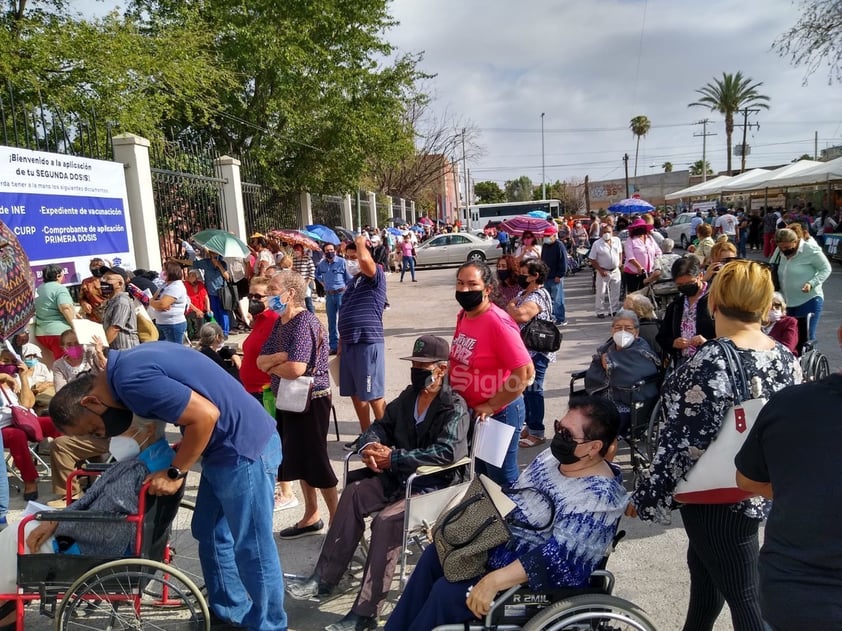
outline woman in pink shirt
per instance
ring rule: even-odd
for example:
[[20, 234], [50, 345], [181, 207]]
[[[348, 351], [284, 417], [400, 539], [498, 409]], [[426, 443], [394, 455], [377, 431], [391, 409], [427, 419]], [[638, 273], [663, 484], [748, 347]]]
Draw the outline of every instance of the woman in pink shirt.
[[403, 282], [405, 272], [409, 269], [411, 276], [412, 282], [417, 282], [415, 276], [415, 249], [411, 241], [411, 236], [407, 233], [398, 247], [402, 255], [402, 261], [400, 282]]
[[494, 287], [492, 271], [485, 263], [472, 261], [462, 265], [457, 272], [456, 299], [462, 308], [457, 317], [457, 324], [450, 352], [450, 386], [464, 398], [468, 406], [479, 420], [492, 416], [497, 420], [513, 427], [514, 431], [502, 467], [496, 467], [477, 459], [475, 472], [484, 474], [506, 488], [518, 478], [517, 452], [520, 434], [525, 418], [525, 408], [522, 393], [534, 376], [534, 368], [530, 356], [521, 339], [519, 327], [507, 313], [491, 302], [489, 297]]
[[627, 294], [640, 290], [647, 275], [653, 271], [655, 261], [661, 253], [659, 248], [649, 233], [654, 228], [638, 217], [628, 228], [629, 237], [624, 244], [624, 252], [623, 281], [625, 285]]

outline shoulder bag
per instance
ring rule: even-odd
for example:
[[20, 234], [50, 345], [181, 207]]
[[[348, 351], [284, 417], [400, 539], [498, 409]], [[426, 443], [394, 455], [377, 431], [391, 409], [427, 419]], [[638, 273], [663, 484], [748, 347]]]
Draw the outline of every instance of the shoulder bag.
[[[544, 353], [548, 353], [558, 351], [561, 345], [563, 336], [556, 325], [550, 320], [539, 319], [540, 312], [528, 322], [520, 331], [522, 339], [527, 350]], [[545, 292], [549, 300], [549, 295], [543, 287], [540, 291]]]
[[760, 411], [766, 403], [766, 399], [761, 397], [761, 385], [759, 377], [755, 376], [749, 383], [738, 352], [728, 343], [721, 340], [712, 340], [711, 344], [717, 344], [723, 352], [734, 395], [734, 405], [728, 409], [718, 431], [717, 435], [694, 465], [677, 484], [674, 491], [674, 500], [686, 504], [730, 504], [739, 502], [755, 495], [737, 487], [735, 458], [753, 425]]
[[280, 378], [275, 404], [277, 410], [295, 413], [305, 413], [309, 410], [314, 386], [314, 378], [313, 373], [320, 349], [323, 343], [324, 335], [319, 323], [318, 338], [315, 348], [310, 374], [305, 374], [295, 379]]
[[26, 437], [29, 442], [40, 442], [44, 438], [42, 429], [37, 416], [30, 410], [18, 404], [13, 404], [4, 387], [0, 386], [11, 412], [11, 426], [19, 429], [25, 433]]
[[780, 279], [779, 274], [779, 268], [780, 266], [781, 254], [779, 250], [778, 253], [773, 262], [770, 263], [770, 267], [772, 279], [773, 284], [775, 291], [780, 291], [781, 287]]

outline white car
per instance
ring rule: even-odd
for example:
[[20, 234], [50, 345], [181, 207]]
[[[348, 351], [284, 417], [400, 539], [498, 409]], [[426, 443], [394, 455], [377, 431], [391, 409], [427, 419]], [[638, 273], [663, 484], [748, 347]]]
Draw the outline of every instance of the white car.
[[431, 239], [416, 248], [416, 266], [446, 265], [459, 264], [472, 260], [485, 261], [492, 261], [497, 259], [501, 256], [502, 252], [496, 239], [478, 237], [468, 233], [441, 234]]
[[689, 213], [682, 213], [677, 216], [671, 225], [665, 228], [668, 238], [672, 239], [676, 246], [686, 250], [696, 236], [692, 231], [691, 221], [695, 216], [695, 212]]

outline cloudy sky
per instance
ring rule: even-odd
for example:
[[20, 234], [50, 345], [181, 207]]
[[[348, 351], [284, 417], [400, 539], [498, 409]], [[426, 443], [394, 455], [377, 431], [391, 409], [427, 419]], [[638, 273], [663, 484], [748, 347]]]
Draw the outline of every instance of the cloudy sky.
[[[425, 51], [423, 69], [437, 76], [430, 84], [435, 94], [435, 109], [472, 121], [479, 129], [485, 155], [469, 164], [473, 179], [503, 181], [525, 174], [538, 184], [541, 180], [541, 115], [544, 111], [546, 180], [623, 177], [622, 155], [628, 151], [632, 173], [635, 143], [627, 125], [636, 114], [649, 117], [653, 128], [641, 142], [638, 174], [656, 173], [667, 160], [679, 171], [702, 157], [702, 127], [691, 124], [706, 117], [711, 120], [706, 155], [715, 170], [726, 169], [724, 122], [720, 114], [687, 104], [696, 100], [696, 90], [724, 72], [738, 72], [764, 83], [760, 91], [771, 98], [771, 109], [749, 118], [761, 126], [748, 132], [747, 142], [752, 148], [747, 168], [786, 163], [813, 150], [814, 132], [818, 132], [818, 149], [842, 143], [842, 85], [829, 86], [823, 68], [803, 86], [804, 72], [770, 50], [773, 40], [798, 20], [798, 5], [787, 0], [509, 0], [393, 0], [392, 13], [401, 23], [388, 36], [403, 51]], [[737, 128], [733, 143], [740, 142]]]

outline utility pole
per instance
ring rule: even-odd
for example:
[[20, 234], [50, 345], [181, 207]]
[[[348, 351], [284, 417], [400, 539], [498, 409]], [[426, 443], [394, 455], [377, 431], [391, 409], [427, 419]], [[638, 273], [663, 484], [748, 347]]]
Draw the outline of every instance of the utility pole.
[[626, 191], [625, 197], [628, 198], [630, 197], [629, 180], [628, 165], [629, 157], [627, 153], [623, 157], [625, 173], [625, 193]]
[[818, 131], [814, 131], [814, 154], [813, 159], [818, 162]]
[[702, 171], [703, 182], [706, 182], [707, 176], [706, 146], [706, 138], [717, 134], [707, 132], [707, 126], [710, 121], [706, 118], [694, 124], [703, 126], [703, 133], [694, 133], [693, 136], [696, 137], [702, 136], [703, 140]]
[[465, 227], [466, 229], [470, 228], [470, 221], [468, 209], [468, 201], [469, 197], [468, 192], [468, 177], [466, 163], [465, 140], [466, 128], [462, 127], [461, 137], [463, 171], [465, 186], [464, 206], [465, 210], [464, 214], [465, 218]]
[[361, 234], [362, 231], [361, 226], [361, 205], [360, 190], [358, 185], [357, 188], [356, 200], [357, 220], [357, 226], [358, 234]]
[[750, 113], [759, 113], [759, 109], [745, 107], [743, 111], [744, 120], [742, 124], [735, 125], [735, 127], [742, 127], [743, 129], [741, 151], [741, 173], [745, 171], [746, 157], [747, 153], [746, 140], [747, 130], [750, 128], [754, 128], [759, 130], [759, 123], [748, 123], [748, 117]]
[[545, 156], [544, 133], [544, 121], [545, 113], [541, 112], [541, 138], [542, 172], [542, 195], [541, 200], [546, 199], [546, 188], [545, 165]]

